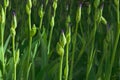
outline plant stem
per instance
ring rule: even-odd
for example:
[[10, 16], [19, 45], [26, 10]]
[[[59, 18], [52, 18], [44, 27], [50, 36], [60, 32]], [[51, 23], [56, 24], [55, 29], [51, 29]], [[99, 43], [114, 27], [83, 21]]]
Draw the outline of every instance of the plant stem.
[[13, 56], [14, 68], [13, 74], [14, 72], [13, 80], [16, 80], [16, 68], [15, 55], [15, 35], [13, 35], [12, 38], [12, 46]]
[[28, 40], [29, 38], [28, 50], [27, 61], [27, 65], [26, 63], [27, 67], [27, 73], [26, 80], [28, 80], [30, 68], [30, 64], [31, 52], [31, 46], [32, 42], [31, 29], [31, 14], [29, 14], [28, 16], [28, 20], [29, 28], [28, 26], [29, 32], [29, 36]]
[[44, 17], [40, 18], [39, 30], [39, 32], [40, 32], [42, 25], [43, 18]]
[[51, 27], [50, 32], [50, 36], [49, 34], [50, 38], [49, 36], [48, 48], [48, 53], [47, 51], [48, 55], [50, 52], [50, 48], [52, 36], [53, 31], [53, 27]]
[[73, 45], [72, 54], [72, 58], [70, 71], [70, 75], [69, 80], [72, 80], [73, 66], [74, 64], [74, 57], [76, 44], [76, 40], [78, 28], [78, 23], [76, 23], [76, 27], [74, 37]]
[[[49, 39], [48, 44], [48, 49], [47, 54], [50, 55], [49, 52], [50, 54], [50, 49], [52, 36], [54, 26], [54, 23], [55, 21], [53, 19], [53, 23], [51, 21], [51, 24], [52, 24], [53, 24], [53, 25], [52, 25], [51, 26], [50, 33], [49, 37], [50, 35]], [[55, 9], [53, 5], [54, 10], [53, 15], [52, 17], [55, 18], [56, 12], [56, 11], [57, 5], [56, 7]], [[57, 0], [53, 0], [56, 2], [56, 6], [57, 4]], [[54, 2], [53, 3], [54, 5]], [[51, 18], [51, 20], [52, 20], [52, 19]]]
[[115, 39], [115, 41], [112, 54], [111, 62], [109, 70], [109, 74], [108, 75], [107, 73], [106, 80], [110, 80], [111, 72], [112, 72], [112, 68], [114, 63], [116, 51], [119, 39], [120, 33], [120, 29], [119, 16], [119, 0], [118, 1], [118, 3], [116, 7], [117, 11], [116, 9], [117, 13], [117, 31]]
[[[5, 54], [4, 51], [4, 34], [5, 26], [5, 22], [3, 23], [1, 23], [0, 26], [1, 38], [0, 36], [1, 40], [0, 45], [1, 49], [1, 53], [0, 53], [2, 57], [2, 58], [1, 61], [2, 59], [3, 72], [3, 80], [5, 77], [5, 67], [4, 54]], [[3, 11], [4, 9], [4, 13], [5, 17], [4, 18], [6, 22], [6, 7], [4, 7]], [[5, 0], [4, 1], [5, 3]]]
[[65, 73], [66, 77], [65, 75], [65, 80], [68, 80], [68, 74], [69, 70], [68, 57], [69, 45], [69, 43], [67, 43], [66, 46], [66, 75]]
[[60, 58], [60, 71], [59, 76], [59, 80], [62, 80], [62, 70], [63, 58], [63, 54]]
[[2, 57], [1, 61], [2, 59], [3, 72], [3, 80], [4, 78], [5, 73], [5, 69], [4, 56], [4, 45], [3, 47], [4, 41], [4, 27], [2, 23], [0, 29], [1, 27], [0, 31], [1, 29], [0, 33], [1, 31], [1, 43], [0, 41], [1, 45], [0, 43], [1, 51], [1, 53], [0, 53]]

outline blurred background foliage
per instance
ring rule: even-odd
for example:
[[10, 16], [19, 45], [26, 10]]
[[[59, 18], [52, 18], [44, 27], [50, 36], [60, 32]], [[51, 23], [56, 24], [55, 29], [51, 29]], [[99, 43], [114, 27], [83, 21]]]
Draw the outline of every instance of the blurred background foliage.
[[[82, 6], [81, 16], [81, 20], [79, 24], [77, 39], [77, 42], [75, 50], [75, 56], [73, 72], [73, 79], [71, 80], [85, 80], [88, 61], [88, 56], [90, 56], [91, 48], [90, 35], [93, 29], [94, 23], [94, 11], [95, 13], [94, 6], [94, 0], [58, 0], [58, 4], [56, 12], [55, 20], [55, 24], [54, 28], [53, 33], [50, 50], [50, 53], [52, 53], [49, 57], [46, 55], [47, 51], [47, 47], [50, 30], [50, 21], [53, 14], [53, 7], [52, 9], [53, 0], [48, 0], [48, 4], [49, 5], [45, 6], [46, 0], [32, 0], [33, 5], [32, 8], [31, 15], [31, 19], [32, 25], [35, 24], [38, 28], [39, 26], [40, 19], [38, 13], [40, 9], [41, 5], [43, 5], [43, 10], [45, 10], [45, 13], [43, 19], [41, 31], [42, 37], [38, 37], [38, 30], [35, 36], [33, 37], [32, 46], [32, 51], [34, 51], [34, 48], [36, 43], [34, 42], [40, 41], [40, 46], [38, 46], [37, 53], [35, 57], [34, 63], [35, 65], [35, 70], [34, 74], [36, 74], [29, 79], [32, 80], [58, 80], [59, 58], [56, 51], [56, 47], [55, 47], [59, 39], [60, 34], [61, 30], [67, 31], [66, 30], [66, 21], [67, 15], [70, 15], [71, 19], [70, 25], [71, 27], [71, 34], [74, 34], [75, 30], [76, 20], [75, 21], [76, 15], [76, 11], [82, 1], [83, 5]], [[102, 22], [97, 25], [97, 29], [95, 37], [95, 42], [94, 44], [96, 52], [94, 59], [92, 68], [91, 68], [89, 80], [104, 80], [103, 78], [99, 79], [96, 79], [96, 74], [100, 65], [101, 60], [106, 49], [106, 52], [105, 59], [102, 65], [103, 65], [102, 72], [103, 74], [100, 75], [104, 76], [105, 74], [104, 73], [109, 65], [109, 61], [110, 61], [113, 48], [114, 41], [116, 33], [116, 28], [117, 24], [116, 17], [116, 11], [114, 3], [114, 0], [99, 0], [101, 1], [100, 5], [104, 3], [103, 14], [104, 18], [108, 21], [109, 26], [104, 25]], [[28, 45], [28, 26], [26, 10], [25, 8], [27, 0], [10, 0], [10, 2], [6, 12], [6, 20], [5, 37], [5, 41], [10, 33], [10, 29], [12, 16], [12, 12], [15, 11], [16, 13], [17, 19], [18, 25], [17, 23], [16, 36], [16, 48], [20, 48], [20, 62], [26, 53], [26, 49]], [[119, 40], [116, 55], [113, 67], [112, 69], [111, 80], [119, 80], [120, 78], [120, 38]], [[73, 35], [71, 35], [72, 38], [69, 50], [69, 66], [71, 66], [71, 60], [72, 53], [71, 55], [72, 49], [72, 43], [74, 40]], [[10, 41], [6, 54], [6, 58], [10, 58], [12, 56], [11, 49], [11, 43]], [[17, 80], [21, 80], [23, 79], [19, 79], [20, 71], [21, 64], [19, 64], [17, 68]], [[79, 59], [77, 63], [76, 62], [77, 59], [80, 52], [83, 48], [83, 46], [85, 46], [84, 48], [82, 57]], [[90, 4], [91, 6], [91, 12], [88, 16], [88, 10]], [[3, 0], [0, 0], [0, 4], [4, 5], [3, 4]], [[104, 48], [105, 44], [109, 46]], [[29, 73], [31, 75], [34, 73]], [[62, 65], [65, 66], [65, 63]], [[31, 72], [32, 72], [32, 68], [31, 67]], [[98, 9], [100, 8], [99, 6]], [[86, 45], [83, 44], [85, 43]]]

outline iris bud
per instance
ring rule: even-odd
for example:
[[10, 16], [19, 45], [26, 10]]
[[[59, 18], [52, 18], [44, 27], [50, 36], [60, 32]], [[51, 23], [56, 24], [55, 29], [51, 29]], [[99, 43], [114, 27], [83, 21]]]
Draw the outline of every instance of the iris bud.
[[8, 7], [9, 5], [9, 0], [4, 0], [4, 7]]
[[29, 15], [31, 12], [31, 10], [27, 4], [26, 6], [26, 13]]
[[20, 52], [19, 49], [18, 49], [15, 55], [15, 63], [17, 64], [19, 61], [19, 56]]
[[69, 26], [70, 20], [71, 22], [70, 15], [68, 15], [67, 18], [66, 22], [66, 26]]
[[70, 43], [71, 39], [71, 31], [70, 26], [67, 31], [66, 38], [67, 43]]
[[17, 26], [17, 21], [15, 12], [13, 12], [13, 19], [11, 25], [15, 30]]
[[32, 1], [30, 0], [28, 0], [28, 3], [27, 4], [29, 8], [32, 8]]
[[94, 7], [97, 8], [98, 8], [99, 4], [100, 4], [100, 0], [95, 0], [94, 3]]
[[53, 3], [53, 7], [55, 11], [57, 7], [57, 1], [55, 0]]
[[61, 47], [62, 45], [63, 49], [66, 44], [66, 38], [63, 31], [62, 30], [62, 34], [60, 36], [60, 42], [59, 40]]
[[91, 5], [89, 3], [87, 10], [88, 15], [90, 15], [91, 9]]
[[1, 9], [0, 14], [0, 23], [5, 23], [5, 13], [3, 8], [2, 7], [1, 5], [0, 7], [0, 11]]
[[119, 0], [114, 0], [115, 5], [117, 6], [119, 4]]
[[16, 34], [16, 32], [14, 28], [12, 27], [11, 26], [10, 32], [12, 36], [15, 36]]
[[106, 19], [102, 16], [101, 18], [101, 22], [106, 25], [107, 25], [107, 23]]
[[65, 55], [64, 54], [64, 50], [62, 46], [61, 46], [59, 42], [57, 42], [56, 50], [59, 56]]
[[44, 14], [43, 9], [43, 4], [40, 8], [38, 13], [40, 18], [42, 18]]
[[81, 12], [82, 4], [80, 4], [80, 6], [77, 11], [76, 16], [76, 22], [78, 23], [80, 21], [81, 17]]
[[37, 29], [34, 23], [30, 33], [31, 35], [29, 36], [33, 37], [36, 33]]
[[53, 27], [54, 25], [54, 17], [53, 15], [50, 23], [50, 26]]

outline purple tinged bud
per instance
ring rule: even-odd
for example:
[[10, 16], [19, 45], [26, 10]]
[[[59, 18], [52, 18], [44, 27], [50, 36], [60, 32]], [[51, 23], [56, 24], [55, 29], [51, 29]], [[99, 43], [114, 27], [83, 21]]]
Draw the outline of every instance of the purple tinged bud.
[[13, 16], [16, 16], [16, 14], [14, 10], [12, 13]]
[[12, 12], [13, 19], [12, 22], [12, 24], [11, 24], [13, 28], [16, 28], [17, 27], [17, 23], [16, 14], [14, 10]]
[[61, 33], [64, 34], [64, 30], [61, 30]]
[[69, 6], [67, 4], [66, 9], [68, 11]]
[[82, 7], [82, 3], [80, 3], [80, 9]]
[[69, 24], [69, 28], [71, 28], [72, 24], [70, 22]]
[[108, 22], [106, 26], [107, 26], [107, 31], [111, 30], [110, 29], [110, 24]]
[[107, 26], [109, 30], [110, 28], [110, 24], [107, 23]]
[[64, 30], [60, 31], [62, 32], [60, 36], [60, 40], [59, 41], [60, 45], [64, 48], [64, 47], [66, 43], [66, 38], [64, 32]]
[[104, 6], [104, 3], [102, 3], [100, 8], [103, 10]]

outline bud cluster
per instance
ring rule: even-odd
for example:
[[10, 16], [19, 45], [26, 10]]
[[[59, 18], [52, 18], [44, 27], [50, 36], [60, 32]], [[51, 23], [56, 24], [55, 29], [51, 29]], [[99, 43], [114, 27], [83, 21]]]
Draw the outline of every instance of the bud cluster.
[[63, 31], [62, 30], [62, 34], [60, 36], [59, 42], [57, 42], [57, 44], [56, 48], [57, 52], [60, 56], [64, 55], [64, 48], [66, 44], [66, 38]]

